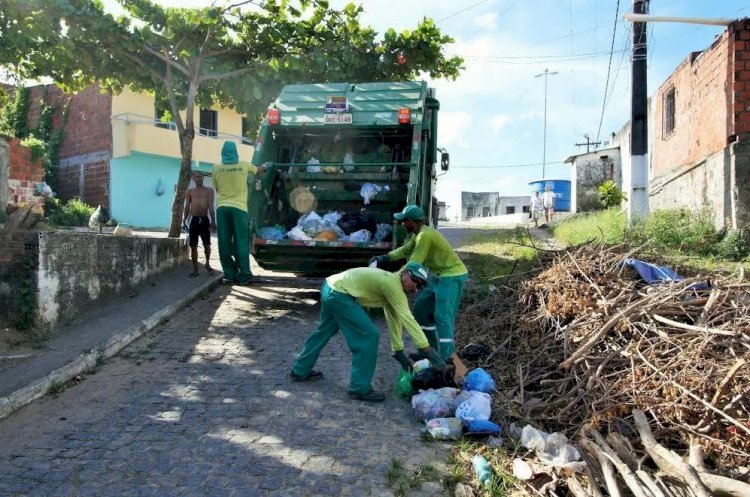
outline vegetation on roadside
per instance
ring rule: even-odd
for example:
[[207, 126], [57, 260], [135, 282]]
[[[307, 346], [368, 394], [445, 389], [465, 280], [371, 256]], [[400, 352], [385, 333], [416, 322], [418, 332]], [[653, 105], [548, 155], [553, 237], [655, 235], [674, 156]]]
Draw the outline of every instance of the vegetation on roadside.
[[[448, 463], [447, 473], [443, 481], [444, 485], [452, 494], [459, 482], [470, 486], [478, 497], [517, 497], [530, 495], [522, 483], [504, 469], [512, 467], [512, 461], [516, 456], [517, 447], [512, 447], [508, 444], [498, 447], [491, 447], [482, 443], [476, 442], [463, 438], [452, 450]], [[492, 475], [487, 485], [481, 485], [477, 480], [472, 465], [472, 458], [477, 454], [483, 455], [487, 460], [492, 471]]]
[[553, 225], [554, 238], [567, 245], [575, 245], [591, 241], [615, 244], [626, 242], [636, 246], [648, 243], [647, 251], [652, 251], [662, 257], [674, 258], [689, 266], [711, 269], [728, 262], [747, 261], [748, 247], [738, 231], [716, 229], [711, 212], [706, 209], [696, 212], [685, 209], [668, 209], [654, 211], [644, 220], [628, 226], [625, 212], [617, 209], [610, 209], [603, 211], [575, 215]]
[[399, 459], [393, 458], [390, 463], [385, 475], [386, 484], [394, 491], [395, 497], [405, 497], [409, 491], [421, 488], [424, 483], [429, 482], [441, 482], [441, 475], [437, 468], [429, 464], [423, 464], [410, 473], [406, 468], [403, 462]]
[[463, 246], [459, 248], [461, 258], [470, 268], [470, 272], [473, 279], [488, 282], [500, 280], [509, 275], [523, 272], [531, 268], [538, 254], [534, 247], [540, 243], [533, 240], [526, 229], [518, 227], [511, 229], [493, 229], [471, 236]]
[[50, 198], [46, 200], [45, 208], [46, 220], [50, 225], [67, 227], [78, 226], [87, 226], [90, 217], [93, 213], [95, 208], [75, 198], [65, 203], [57, 198]]

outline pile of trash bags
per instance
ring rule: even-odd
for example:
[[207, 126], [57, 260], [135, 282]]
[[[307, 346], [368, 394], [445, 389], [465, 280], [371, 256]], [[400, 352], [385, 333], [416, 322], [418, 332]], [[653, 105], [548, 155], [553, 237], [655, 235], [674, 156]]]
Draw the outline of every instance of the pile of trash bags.
[[313, 240], [324, 241], [365, 242], [375, 241], [380, 242], [388, 240], [392, 232], [392, 226], [388, 223], [377, 223], [372, 215], [360, 212], [344, 213], [330, 212], [321, 216], [314, 211], [300, 217], [294, 227], [287, 231], [284, 227], [279, 225], [264, 227], [258, 230], [258, 236], [263, 239], [277, 241], [286, 239], [302, 241], [309, 241]]
[[[430, 366], [429, 362], [425, 359], [415, 364], [413, 375], [401, 369], [397, 382], [397, 394], [403, 398], [411, 397], [411, 402], [414, 415], [417, 420], [425, 422], [426, 426], [424, 430], [436, 440], [458, 440], [464, 435], [479, 437], [500, 435], [501, 426], [490, 421], [492, 400], [491, 395], [495, 388], [494, 380], [484, 369], [479, 368], [469, 371], [462, 381], [460, 386], [445, 386], [438, 388], [417, 388], [424, 385], [424, 377], [431, 376], [433, 385], [442, 381], [448, 383], [453, 382]], [[411, 392], [406, 386], [406, 377], [411, 379]]]

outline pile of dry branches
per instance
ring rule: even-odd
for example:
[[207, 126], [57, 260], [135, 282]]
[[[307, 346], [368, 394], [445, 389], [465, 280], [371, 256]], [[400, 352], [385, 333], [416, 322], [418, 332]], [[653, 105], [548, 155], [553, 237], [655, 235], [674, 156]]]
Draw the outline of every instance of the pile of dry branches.
[[[625, 248], [587, 245], [567, 250], [542, 252], [538, 274], [520, 284], [507, 281], [486, 299], [465, 308], [457, 322], [457, 346], [480, 342], [490, 348], [491, 355], [481, 361], [497, 381], [496, 412], [505, 412], [551, 431], [561, 431], [578, 438], [600, 483], [605, 480], [601, 465], [610, 467], [613, 455], [619, 452], [620, 471], [637, 462], [638, 447], [644, 447], [651, 457], [649, 463], [669, 475], [651, 452], [645, 430], [653, 430], [658, 449], [686, 455], [692, 449], [696, 472], [706, 471], [696, 454], [705, 453], [712, 471], [738, 477], [737, 468], [750, 464], [750, 284], [722, 279], [689, 278], [679, 282], [647, 285], [622, 260], [634, 254]], [[650, 489], [642, 495], [670, 495]], [[598, 431], [610, 433], [605, 441]], [[648, 414], [632, 415], [635, 409]]]

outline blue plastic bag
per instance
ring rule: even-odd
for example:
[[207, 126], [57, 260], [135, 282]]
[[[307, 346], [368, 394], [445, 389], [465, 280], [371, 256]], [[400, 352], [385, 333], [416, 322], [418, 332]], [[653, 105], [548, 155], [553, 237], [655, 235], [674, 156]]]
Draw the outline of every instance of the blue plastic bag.
[[465, 390], [484, 392], [490, 394], [495, 390], [495, 383], [491, 376], [482, 368], [476, 368], [469, 372], [464, 379], [463, 384]]
[[490, 421], [484, 420], [463, 421], [463, 423], [467, 435], [474, 436], [496, 436], [500, 434], [502, 427]]

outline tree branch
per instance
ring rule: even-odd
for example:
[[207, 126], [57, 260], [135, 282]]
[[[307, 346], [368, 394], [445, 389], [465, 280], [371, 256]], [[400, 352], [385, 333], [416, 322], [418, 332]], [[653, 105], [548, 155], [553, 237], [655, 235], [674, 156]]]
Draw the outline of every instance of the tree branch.
[[189, 72], [185, 66], [174, 60], [169, 57], [167, 53], [162, 53], [144, 43], [142, 44], [143, 48], [148, 52], [160, 59], [168, 65], [166, 66], [174, 66], [178, 70], [188, 77], [190, 76]]
[[224, 73], [218, 73], [208, 74], [201, 76], [199, 80], [199, 84], [209, 80], [223, 80], [250, 72], [250, 71], [256, 67], [247, 67], [245, 68], [236, 70]]

